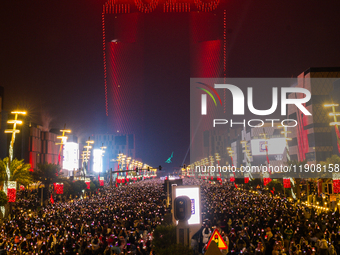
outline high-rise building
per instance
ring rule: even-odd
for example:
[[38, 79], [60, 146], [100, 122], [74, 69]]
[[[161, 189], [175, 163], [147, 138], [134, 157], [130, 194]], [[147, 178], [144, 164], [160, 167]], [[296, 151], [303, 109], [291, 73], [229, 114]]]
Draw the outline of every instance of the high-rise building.
[[[300, 88], [305, 88], [311, 92], [311, 100], [305, 104], [306, 109], [313, 115], [305, 115], [294, 105], [288, 105], [288, 119], [292, 119], [297, 121], [297, 126], [293, 128], [288, 129], [293, 132], [288, 136], [293, 139], [289, 143], [289, 151], [291, 160], [297, 160], [301, 161], [305, 160], [309, 163], [316, 163], [322, 161], [324, 161], [333, 154], [337, 152], [336, 137], [334, 133], [334, 127], [329, 126], [332, 119], [329, 115], [330, 110], [332, 109], [323, 107], [325, 104], [334, 102], [340, 104], [340, 101], [333, 101], [340, 97], [334, 92], [339, 92], [338, 83], [336, 83], [337, 77], [340, 77], [340, 67], [334, 68], [310, 68], [298, 76], [297, 83], [293, 86]], [[301, 97], [301, 93], [291, 93], [288, 98], [297, 98]]]
[[[104, 65], [105, 93], [106, 114], [108, 118], [108, 133], [125, 134], [134, 134], [136, 138], [136, 149], [138, 156], [144, 151], [141, 144], [145, 131], [145, 125], [153, 116], [149, 112], [158, 113], [156, 109], [149, 104], [155, 99], [149, 96], [150, 92], [155, 90], [159, 92], [159, 97], [166, 98], [170, 93], [175, 94], [173, 83], [184, 88], [180, 93], [186, 93], [189, 99], [190, 77], [205, 77], [209, 78], [222, 77], [225, 66], [225, 34], [223, 34], [223, 10], [219, 7], [220, 1], [213, 1], [209, 4], [199, 1], [194, 2], [190, 1], [173, 2], [153, 0], [147, 3], [140, 1], [125, 1], [117, 2], [109, 0], [103, 5], [102, 21], [103, 27], [103, 43]], [[165, 100], [162, 104], [168, 104]]]
[[[37, 164], [41, 163], [42, 164], [47, 163], [58, 164], [58, 160], [59, 150], [60, 146], [56, 144], [60, 142], [57, 138], [57, 134], [46, 131], [43, 131], [41, 126], [37, 125], [31, 124], [29, 128], [29, 144], [28, 148], [29, 162], [31, 165], [32, 170], [37, 169]], [[62, 151], [61, 153], [61, 159], [62, 157]]]

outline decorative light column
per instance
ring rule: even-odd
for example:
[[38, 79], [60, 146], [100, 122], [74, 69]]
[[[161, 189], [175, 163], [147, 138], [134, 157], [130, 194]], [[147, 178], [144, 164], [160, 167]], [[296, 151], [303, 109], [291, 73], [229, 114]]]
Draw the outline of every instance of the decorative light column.
[[[214, 162], [214, 157], [213, 156], [209, 156], [210, 161], [210, 165], [213, 166]], [[210, 172], [209, 170], [209, 175], [212, 179], [213, 177], [214, 176], [210, 176]], [[211, 168], [210, 167], [210, 169], [211, 169]], [[211, 175], [212, 175], [212, 174], [211, 173]]]
[[329, 126], [335, 126], [335, 130], [337, 139], [338, 151], [340, 154], [340, 135], [339, 128], [340, 122], [337, 121], [337, 116], [340, 116], [340, 112], [336, 112], [335, 109], [335, 107], [339, 106], [339, 104], [335, 104], [334, 103], [330, 104], [325, 104], [324, 107], [332, 107], [332, 112], [328, 113], [330, 114], [328, 115], [333, 117], [333, 122], [330, 122]]
[[85, 163], [83, 170], [84, 176], [85, 179], [87, 169], [88, 167], [88, 162], [90, 154], [90, 149], [93, 147], [89, 144], [94, 144], [94, 141], [89, 139], [91, 138], [89, 136], [89, 138], [86, 142], [87, 146], [86, 144], [84, 147], [86, 150], [86, 154], [85, 161], [82, 162]]
[[246, 183], [250, 182], [248, 181], [253, 179], [251, 172], [251, 152], [248, 148], [248, 145], [246, 140], [242, 140], [241, 143], [243, 150], [241, 151], [245, 153], [244, 154], [246, 166], [250, 168], [250, 169], [249, 173], [245, 172], [244, 175], [244, 183]]
[[[10, 133], [12, 134], [9, 149], [9, 159], [6, 168], [6, 178], [3, 186], [3, 190], [6, 194], [7, 196], [8, 192], [8, 182], [10, 179], [10, 165], [12, 160], [13, 160], [15, 136], [18, 133], [20, 133], [20, 130], [17, 130], [17, 124], [19, 125], [23, 123], [21, 120], [18, 120], [18, 115], [25, 115], [27, 114], [26, 111], [12, 111], [11, 114], [14, 114], [14, 120], [8, 120], [7, 123], [9, 124], [13, 124], [13, 128], [11, 129], [5, 130], [5, 133]], [[5, 207], [3, 206], [2, 205], [1, 210], [2, 212], [5, 217]], [[13, 186], [13, 183], [10, 184]], [[16, 188], [16, 184], [15, 182], [15, 186]]]
[[63, 133], [62, 134], [61, 136], [56, 136], [58, 137], [56, 138], [61, 140], [61, 142], [56, 144], [56, 145], [60, 145], [60, 147], [58, 157], [58, 165], [60, 165], [61, 157], [61, 152], [63, 148], [63, 147], [66, 142], [68, 138], [69, 137], [65, 136], [65, 133], [71, 133], [71, 130], [67, 129], [65, 129], [66, 128], [66, 123], [63, 130], [59, 130]]
[[206, 168], [207, 176], [206, 174], [206, 178], [207, 180], [209, 176], [210, 178], [210, 172], [208, 167], [209, 165], [209, 159], [208, 158], [204, 158], [204, 163]]
[[[126, 170], [129, 170], [129, 164], [131, 160], [131, 157], [127, 157], [126, 160]], [[128, 176], [128, 172], [126, 172], [126, 176]]]
[[[217, 162], [217, 166], [219, 166], [219, 163], [221, 159], [219, 155], [219, 153], [215, 153], [215, 158]], [[218, 181], [222, 182], [221, 173], [222, 170], [220, 168], [219, 176], [220, 180]]]

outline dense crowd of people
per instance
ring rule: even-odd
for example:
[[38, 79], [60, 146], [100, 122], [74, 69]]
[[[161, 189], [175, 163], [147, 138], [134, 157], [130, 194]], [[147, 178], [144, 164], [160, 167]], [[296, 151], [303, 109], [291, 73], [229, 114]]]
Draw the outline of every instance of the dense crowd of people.
[[[0, 253], [7, 254], [102, 254], [106, 255], [117, 254], [155, 254], [152, 244], [153, 232], [156, 227], [164, 222], [166, 214], [171, 210], [166, 207], [166, 197], [163, 192], [162, 181], [158, 180], [150, 180], [115, 188], [106, 188], [91, 197], [64, 202], [56, 202], [37, 210], [33, 205], [39, 204], [38, 194], [31, 193], [29, 197], [20, 198], [13, 208], [12, 217], [3, 221], [0, 230]], [[223, 250], [223, 254], [297, 254], [340, 254], [340, 221], [338, 212], [318, 212], [274, 196], [258, 194], [236, 188], [229, 184], [212, 184], [199, 180], [191, 180], [185, 179], [183, 184], [196, 184], [201, 185], [203, 223], [201, 229], [192, 237], [191, 246], [196, 254], [204, 253], [208, 242], [214, 229], [217, 228], [228, 246], [228, 250]]]
[[291, 203], [286, 199], [268, 195], [253, 193], [239, 189], [235, 189], [233, 186], [202, 184], [203, 206], [203, 214], [206, 221], [202, 231], [203, 243], [206, 243], [208, 238], [203, 238], [209, 236], [214, 226], [220, 230], [228, 246], [228, 252], [231, 254], [271, 254], [275, 255], [280, 254], [340, 254], [340, 225], [339, 212], [324, 211], [320, 212], [298, 204]]

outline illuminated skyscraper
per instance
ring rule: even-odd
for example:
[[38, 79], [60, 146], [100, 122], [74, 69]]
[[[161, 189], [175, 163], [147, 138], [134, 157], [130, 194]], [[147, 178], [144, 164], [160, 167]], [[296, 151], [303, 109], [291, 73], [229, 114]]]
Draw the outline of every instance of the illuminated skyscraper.
[[[174, 92], [175, 88], [183, 87], [182, 93], [186, 93], [189, 99], [190, 77], [223, 77], [225, 70], [225, 16], [219, 0], [209, 2], [195, 1], [183, 1], [177, 2], [152, 0], [148, 2], [123, 0], [119, 1], [108, 0], [103, 6], [102, 20], [103, 30], [103, 46], [106, 114], [108, 118], [108, 133], [127, 134], [135, 134], [137, 155], [141, 150], [140, 144], [143, 139], [145, 124], [148, 120], [148, 113], [152, 112], [157, 114], [157, 109], [150, 103], [155, 99], [148, 95], [155, 95], [154, 90], [158, 93], [159, 97], [164, 97]], [[165, 100], [164, 104], [172, 103]]]

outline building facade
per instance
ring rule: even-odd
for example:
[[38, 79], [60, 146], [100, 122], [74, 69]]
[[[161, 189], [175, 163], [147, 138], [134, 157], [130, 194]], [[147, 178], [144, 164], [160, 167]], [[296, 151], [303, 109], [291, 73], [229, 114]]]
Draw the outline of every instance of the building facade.
[[[42, 164], [47, 163], [58, 164], [58, 160], [60, 147], [61, 146], [56, 144], [61, 142], [57, 138], [57, 134], [46, 131], [43, 131], [41, 126], [32, 124], [29, 128], [29, 137], [28, 154], [29, 160], [28, 160], [31, 165], [31, 171], [37, 169], [37, 164], [41, 163]], [[62, 152], [61, 150], [60, 157], [63, 158]]]
[[[336, 103], [340, 103], [334, 101], [337, 97], [336, 91], [339, 91], [337, 80], [340, 75], [340, 68], [310, 68], [298, 76], [297, 83], [293, 86], [300, 88], [305, 88], [311, 92], [311, 100], [303, 105], [313, 115], [305, 115], [294, 105], [288, 105], [288, 119], [292, 119], [297, 121], [297, 126], [289, 129], [292, 133], [288, 135], [292, 139], [289, 143], [289, 148], [291, 160], [295, 160], [302, 161], [307, 160], [308, 163], [316, 163], [322, 161], [324, 161], [337, 151], [336, 138], [333, 127], [329, 125], [333, 118], [329, 116], [331, 109], [324, 106], [325, 104]], [[302, 93], [291, 93], [289, 96], [290, 99], [295, 98], [300, 98]]]

